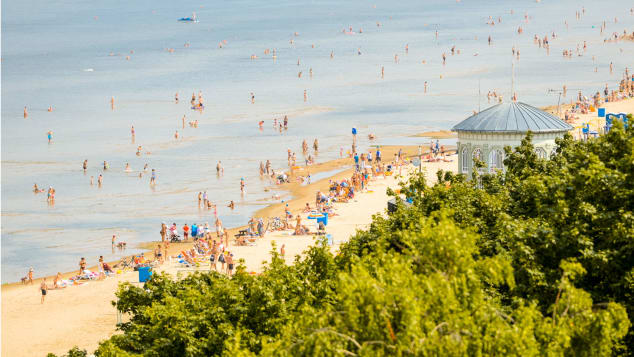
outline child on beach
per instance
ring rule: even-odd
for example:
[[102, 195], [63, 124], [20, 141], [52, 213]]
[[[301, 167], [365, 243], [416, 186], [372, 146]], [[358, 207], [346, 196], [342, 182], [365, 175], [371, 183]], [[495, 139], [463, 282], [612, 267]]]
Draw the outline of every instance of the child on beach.
[[46, 278], [43, 278], [42, 282], [40, 286], [42, 296], [41, 297], [41, 304], [43, 304], [46, 296], [47, 294], [48, 287], [46, 283]]

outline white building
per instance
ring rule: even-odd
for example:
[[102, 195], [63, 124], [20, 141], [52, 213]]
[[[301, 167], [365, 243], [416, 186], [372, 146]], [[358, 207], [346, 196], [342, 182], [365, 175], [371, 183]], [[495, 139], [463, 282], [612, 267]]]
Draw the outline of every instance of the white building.
[[529, 130], [533, 133], [532, 142], [538, 155], [543, 158], [549, 158], [555, 150], [555, 139], [562, 136], [567, 132], [573, 129], [570, 125], [553, 115], [526, 104], [517, 102], [501, 103], [486, 109], [464, 120], [452, 128], [458, 135], [458, 139], [459, 173], [471, 175], [475, 156], [488, 165], [481, 172], [493, 172], [504, 169], [504, 146], [518, 147]]

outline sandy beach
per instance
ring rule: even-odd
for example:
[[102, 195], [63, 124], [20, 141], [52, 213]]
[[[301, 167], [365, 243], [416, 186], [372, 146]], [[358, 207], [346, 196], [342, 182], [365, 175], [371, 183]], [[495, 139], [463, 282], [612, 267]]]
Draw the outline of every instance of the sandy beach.
[[[325, 228], [333, 254], [359, 230], [367, 228], [375, 215], [386, 214], [388, 192], [421, 169], [432, 186], [439, 170], [458, 172], [455, 124], [498, 103], [517, 101], [549, 111], [572, 124], [571, 135], [583, 141], [582, 127], [602, 135], [606, 121], [594, 111], [604, 98], [633, 96], [634, 8], [568, 1], [552, 2], [429, 2], [406, 1], [381, 4], [342, 1], [335, 10], [325, 3], [223, 2], [211, 6], [184, 2], [148, 3], [58, 3], [31, 0], [3, 5], [2, 96], [2, 219], [1, 356], [40, 356], [65, 353], [75, 346], [92, 353], [102, 341], [117, 333], [117, 323], [126, 319], [112, 306], [120, 283], [140, 284], [138, 272], [120, 262], [144, 255], [142, 264], [155, 264], [154, 273], [167, 273], [174, 277], [210, 270], [206, 246], [193, 266], [178, 263], [180, 253], [205, 244], [223, 227], [227, 234], [226, 251], [251, 274], [260, 273], [272, 250], [285, 246], [285, 260], [289, 265], [321, 236], [305, 232], [296, 219], [313, 231], [321, 228], [307, 216], [332, 210]], [[167, 244], [161, 221], [182, 229], [210, 222], [204, 244], [189, 241]], [[259, 218], [265, 224], [283, 216], [288, 229], [267, 231], [262, 238], [252, 231], [248, 244], [235, 236]], [[82, 280], [78, 273], [79, 257], [87, 257], [88, 271], [97, 272], [99, 255], [116, 271], [102, 280]], [[606, 113], [634, 113], [634, 98], [603, 103]], [[51, 288], [57, 270], [70, 286], [41, 292], [43, 281]], [[354, 151], [361, 155], [361, 168], [382, 174], [356, 173]], [[166, 244], [165, 261], [159, 265], [153, 249]], [[30, 270], [35, 277], [29, 285], [16, 282]], [[495, 147], [488, 162], [492, 165], [504, 156]], [[315, 198], [345, 180], [327, 199]], [[462, 150], [462, 162], [479, 152]]]
[[[49, 352], [62, 353], [76, 345], [83, 349], [94, 350], [100, 341], [116, 333], [117, 312], [110, 302], [116, 298], [114, 294], [120, 282], [138, 282], [138, 272], [126, 271], [101, 281], [91, 281], [79, 286], [73, 286], [63, 289], [49, 291], [45, 304], [39, 304], [39, 279], [35, 279], [34, 285], [6, 284], [2, 286], [2, 355], [44, 355]], [[346, 203], [334, 203], [337, 215], [330, 219], [326, 232], [334, 238], [333, 252], [358, 229], [364, 229], [371, 221], [374, 214], [385, 212], [388, 197], [386, 193], [387, 188], [397, 188], [400, 180], [416, 167], [408, 165], [403, 173], [403, 177], [392, 176], [375, 178], [370, 182], [368, 190], [356, 195], [353, 201]], [[296, 180], [282, 186], [293, 199], [268, 206], [258, 211], [254, 216], [259, 218], [282, 216], [287, 204], [290, 211], [296, 214], [302, 211], [306, 202], [313, 203], [316, 190], [327, 191], [330, 181], [349, 178], [353, 171], [351, 158], [342, 158], [294, 170], [294, 177], [337, 171], [334, 175], [305, 186]], [[285, 259], [289, 264], [316, 240], [313, 235], [295, 236], [288, 230], [270, 232], [251, 246], [236, 246], [232, 244], [229, 248], [237, 260], [242, 260], [248, 272], [260, 272], [263, 262], [267, 261], [274, 242], [278, 250], [284, 244], [286, 252]], [[439, 169], [457, 171], [457, 156], [451, 155], [451, 162], [424, 162], [422, 166], [431, 185], [436, 180], [435, 172]], [[581, 124], [590, 123], [593, 130], [604, 125], [604, 118], [598, 118], [596, 113], [581, 114], [571, 124], [576, 128], [573, 134], [578, 137]], [[209, 264], [195, 269], [185, 268], [174, 262], [166, 262], [155, 271], [164, 271], [174, 276], [198, 270], [209, 270]], [[606, 112], [634, 112], [634, 98], [605, 104]], [[401, 148], [407, 158], [418, 154], [418, 146], [390, 147], [382, 147], [384, 157], [390, 158]], [[171, 244], [169, 256], [191, 247], [191, 243]], [[231, 238], [240, 227], [228, 230]], [[150, 249], [157, 243], [147, 243], [144, 248]], [[64, 277], [74, 276], [76, 272], [67, 272]], [[301, 213], [306, 224], [306, 213]], [[48, 283], [52, 284], [52, 277], [48, 277]], [[423, 153], [428, 152], [428, 148], [423, 147]], [[439, 131], [445, 135], [447, 131]]]
[[[91, 281], [82, 285], [49, 291], [44, 304], [40, 304], [39, 285], [40, 279], [36, 279], [33, 285], [10, 284], [2, 286], [2, 354], [7, 356], [28, 355], [44, 355], [49, 352], [62, 353], [75, 346], [91, 351], [95, 349], [100, 341], [116, 333], [117, 312], [111, 303], [115, 298], [114, 294], [120, 282], [138, 282], [138, 272], [127, 271], [101, 281]], [[329, 220], [326, 232], [332, 235], [334, 240], [333, 251], [357, 230], [365, 228], [371, 221], [374, 214], [385, 212], [388, 197], [386, 193], [387, 188], [396, 188], [403, 177], [389, 176], [373, 179], [365, 192], [357, 194], [353, 200], [347, 203], [335, 203], [337, 216]], [[310, 245], [314, 243], [313, 235], [295, 236], [288, 230], [267, 233], [265, 237], [257, 240], [254, 246], [229, 246], [236, 259], [242, 259], [248, 271], [259, 272], [264, 261], [268, 260], [273, 241], [279, 248], [284, 243], [286, 251], [285, 259], [290, 263]], [[288, 202], [290, 211], [298, 214], [306, 202], [313, 202], [315, 191], [327, 189], [330, 180], [339, 180], [350, 177], [352, 169], [347, 169], [337, 174], [308, 185], [292, 184], [287, 188], [295, 198]], [[431, 185], [435, 179], [435, 173], [438, 169], [457, 171], [457, 160], [455, 155], [450, 157], [451, 162], [422, 163]], [[190, 273], [192, 269], [182, 268], [175, 262], [166, 262], [155, 271], [164, 271], [172, 275]], [[312, 172], [350, 165], [350, 158], [322, 164], [322, 168], [311, 168]], [[281, 203], [259, 210], [255, 217], [273, 216], [286, 205]], [[188, 248], [192, 243], [171, 244], [170, 255]], [[403, 147], [405, 154], [412, 155], [418, 151], [418, 147]], [[396, 147], [384, 148], [384, 156], [388, 157], [397, 151]], [[408, 164], [402, 171], [404, 177], [409, 170], [419, 169]], [[209, 270], [209, 265], [203, 265], [199, 270]], [[307, 214], [303, 213], [304, 223]], [[235, 230], [229, 232], [231, 237]], [[50, 277], [48, 283], [53, 283]]]
[[[581, 114], [570, 123], [575, 129], [572, 133], [575, 138], [582, 138], [581, 127], [586, 123], [590, 125], [591, 130], [599, 132], [602, 132], [603, 128], [605, 125], [605, 118], [598, 117], [596, 112], [593, 113]], [[634, 98], [630, 98], [619, 101], [606, 103], [602, 107], [606, 109], [606, 113], [634, 113]]]

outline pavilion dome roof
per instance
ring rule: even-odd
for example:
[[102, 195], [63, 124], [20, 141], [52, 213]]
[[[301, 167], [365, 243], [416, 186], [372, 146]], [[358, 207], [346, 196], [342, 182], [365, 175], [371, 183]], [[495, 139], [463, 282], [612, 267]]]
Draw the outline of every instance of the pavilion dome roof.
[[538, 133], [559, 132], [564, 132], [574, 129], [570, 125], [553, 115], [527, 104], [519, 102], [510, 102], [508, 103], [501, 103], [490, 107], [464, 120], [453, 127], [451, 131], [462, 132], [490, 132], [513, 133], [525, 133], [529, 131]]

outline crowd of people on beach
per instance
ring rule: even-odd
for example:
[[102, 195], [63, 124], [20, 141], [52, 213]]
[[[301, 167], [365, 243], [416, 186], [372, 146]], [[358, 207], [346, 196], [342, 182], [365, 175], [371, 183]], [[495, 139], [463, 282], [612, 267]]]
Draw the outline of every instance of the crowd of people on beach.
[[[209, 198], [206, 191], [199, 191], [198, 196], [198, 207], [213, 211], [215, 219], [215, 231], [211, 229], [209, 223], [184, 225], [179, 229], [175, 223], [169, 226], [163, 221], [160, 232], [161, 242], [157, 246], [151, 259], [142, 254], [129, 258], [129, 262], [124, 265], [124, 259], [116, 266], [137, 268], [143, 266], [155, 266], [165, 263], [171, 243], [192, 242], [194, 246], [171, 257], [187, 266], [196, 266], [206, 260], [211, 263], [210, 268], [217, 270], [217, 262], [222, 264], [220, 271], [231, 275], [235, 265], [233, 255], [229, 250], [229, 236], [218, 215], [218, 208]], [[384, 162], [380, 148], [360, 153], [354, 133], [352, 147], [346, 156], [354, 161], [354, 171], [349, 179], [331, 180], [328, 192], [316, 191], [314, 208], [307, 203], [302, 213], [316, 213], [336, 217], [335, 202], [344, 203], [355, 199], [355, 195], [365, 190], [371, 180], [392, 175], [410, 162], [400, 150], [390, 162]], [[577, 115], [594, 111], [605, 102], [612, 102], [634, 97], [634, 76], [626, 67], [618, 88], [610, 89], [607, 83], [603, 90], [589, 96], [582, 95], [581, 90], [563, 115], [567, 122], [573, 121]], [[251, 218], [244, 233], [235, 237], [235, 245], [247, 245], [254, 239], [263, 237], [268, 230], [292, 230], [295, 235], [317, 233], [324, 228], [315, 223], [315, 230], [302, 223], [301, 215], [288, 212], [288, 204], [282, 219], [275, 217], [280, 223], [273, 226], [265, 223], [263, 218]], [[88, 271], [85, 258], [81, 258], [77, 275], [64, 280], [59, 272], [49, 287], [43, 279], [41, 286], [43, 303], [48, 290], [81, 284], [82, 280], [99, 280], [115, 274], [115, 270], [100, 256], [96, 272]], [[305, 184], [311, 184], [311, 173], [298, 174], [297, 155], [289, 147], [287, 151], [288, 171], [274, 169], [270, 160], [259, 164], [259, 176], [268, 176], [275, 185], [291, 184], [294, 179]], [[304, 166], [315, 165], [319, 151], [319, 142], [316, 137], [311, 144], [306, 140], [302, 140], [301, 147], [304, 158]], [[558, 37], [554, 30], [544, 35], [533, 34], [533, 43], [549, 52], [552, 44]], [[426, 161], [447, 161], [445, 148], [438, 141], [431, 143]], [[586, 40], [577, 44], [576, 49], [562, 49], [563, 57], [583, 56], [589, 47]], [[201, 111], [205, 109], [205, 101], [202, 91], [192, 93], [190, 102], [192, 110]], [[634, 40], [634, 33], [622, 32], [612, 32], [603, 42], [612, 42]], [[42, 189], [35, 183], [32, 190], [35, 194], [47, 192], [47, 202], [53, 206], [55, 202], [55, 188]], [[274, 118], [272, 122], [273, 128], [281, 132], [289, 128], [289, 117], [285, 115], [282, 119]], [[149, 183], [153, 188], [157, 183], [157, 170], [146, 165], [138, 173], [139, 179], [151, 169]], [[453, 45], [441, 54], [442, 64], [446, 66], [448, 55], [459, 55], [461, 51]], [[108, 161], [104, 161], [102, 170], [97, 177], [97, 185], [100, 189], [104, 184], [104, 176], [109, 169]], [[501, 94], [494, 90], [487, 93], [487, 102], [503, 101]], [[486, 23], [489, 27], [502, 23], [502, 16], [490, 16]], [[362, 27], [356, 33], [350, 25], [341, 32], [346, 35], [364, 34]], [[246, 195], [246, 181], [243, 176], [239, 183], [241, 195]], [[277, 59], [277, 49], [266, 49], [264, 55]], [[151, 155], [138, 144], [135, 156]], [[519, 61], [520, 49], [514, 45], [510, 52]], [[33, 284], [32, 268], [22, 282]], [[225, 174], [222, 164], [219, 160], [216, 167], [217, 175]], [[585, 15], [586, 9], [577, 10], [575, 16], [578, 21]], [[521, 36], [525, 32], [522, 24], [512, 30]], [[133, 124], [130, 131], [132, 142], [136, 142], [136, 130]], [[607, 34], [607, 21], [600, 26], [600, 35]], [[198, 128], [199, 123], [197, 119], [188, 122], [190, 128]], [[53, 144], [53, 130], [48, 130], [47, 135], [48, 142]], [[255, 105], [255, 93], [249, 91], [248, 100]], [[89, 169], [87, 158], [82, 165], [84, 175]], [[183, 131], [186, 125], [186, 115], [179, 120]], [[115, 99], [113, 95], [110, 99], [110, 108], [115, 111]], [[177, 128], [174, 132], [174, 141], [182, 138]], [[22, 114], [26, 120], [30, 116], [26, 105]], [[495, 44], [492, 36], [488, 36], [487, 42], [490, 47]], [[308, 102], [308, 92], [303, 88], [303, 101]], [[525, 13], [523, 22], [528, 24], [532, 17]], [[127, 162], [123, 171], [129, 173], [133, 171]], [[394, 56], [394, 63], [398, 64], [401, 60], [397, 52]], [[236, 206], [233, 200], [226, 206], [233, 210]], [[424, 81], [424, 93], [428, 93], [428, 81]], [[179, 103], [179, 95], [176, 91], [173, 102]], [[381, 78], [385, 78], [385, 68], [381, 65]], [[261, 130], [265, 127], [262, 119], [257, 123]], [[404, 47], [405, 54], [409, 53], [409, 42]], [[314, 77], [312, 66], [308, 71], [310, 78]], [[125, 247], [125, 242], [116, 242], [119, 248]], [[362, 52], [359, 46], [355, 52], [361, 57]], [[563, 85], [563, 98], [567, 93], [567, 87]], [[90, 186], [94, 185], [94, 177], [90, 175]], [[260, 58], [253, 53], [250, 59], [255, 60]], [[614, 72], [614, 65], [610, 63], [610, 73]], [[304, 71], [299, 71], [296, 77], [301, 78]], [[228, 45], [223, 39], [218, 46]], [[440, 33], [436, 29], [435, 36], [437, 41]], [[174, 48], [167, 48], [167, 52], [174, 53]], [[291, 39], [289, 44], [294, 45], [296, 40]], [[514, 92], [512, 97], [515, 101], [518, 97]], [[301, 66], [301, 60], [297, 59], [297, 66]], [[375, 139], [374, 134], [370, 134], [370, 140]], [[630, 14], [634, 16], [634, 9], [630, 9]], [[53, 107], [49, 106], [48, 111], [52, 113]], [[334, 59], [334, 50], [329, 57]], [[339, 156], [344, 157], [342, 148]], [[377, 28], [383, 26], [377, 21]], [[614, 23], [619, 23], [615, 16]], [[294, 37], [300, 36], [296, 31]]]
[[[597, 91], [593, 94], [589, 96], [583, 95], [580, 90], [575, 99], [571, 101], [567, 108], [563, 114], [563, 118], [566, 122], [571, 123], [578, 119], [578, 114], [586, 114], [597, 111], [604, 103], [608, 103], [620, 101], [625, 99], [634, 98], [634, 73], [630, 73], [628, 68], [626, 67], [623, 74], [623, 78], [619, 82], [618, 86], [614, 89], [610, 89], [607, 83], [602, 91]], [[567, 90], [565, 85], [562, 92], [565, 97]]]

